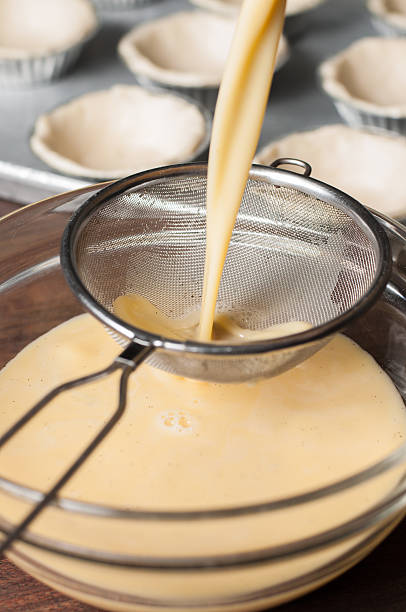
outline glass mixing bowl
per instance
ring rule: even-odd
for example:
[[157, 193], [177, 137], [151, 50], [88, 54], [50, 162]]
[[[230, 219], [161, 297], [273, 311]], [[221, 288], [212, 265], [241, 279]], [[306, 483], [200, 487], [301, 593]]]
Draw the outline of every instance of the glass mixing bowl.
[[[19, 566], [40, 580], [73, 597], [108, 610], [254, 610], [276, 605], [313, 589], [341, 573], [360, 560], [388, 534], [404, 515], [406, 503], [406, 444], [378, 464], [337, 483], [287, 499], [273, 499], [253, 506], [193, 512], [155, 512], [142, 508], [134, 509], [100, 506], [60, 498], [34, 523], [29, 533], [29, 541], [15, 543], [8, 556]], [[62, 231], [72, 211], [98, 187], [94, 187], [58, 196], [24, 208], [0, 220], [0, 292], [3, 316], [0, 320], [0, 366], [4, 365], [27, 344], [56, 325], [81, 312], [81, 307], [65, 284], [58, 257]], [[406, 393], [406, 370], [404, 364], [404, 342], [406, 334], [406, 230], [396, 222], [378, 216], [392, 244], [394, 262], [392, 276], [380, 301], [365, 315], [344, 331], [370, 353], [391, 377], [404, 398]], [[9, 530], [41, 495], [31, 488], [28, 475], [26, 483], [16, 483], [0, 478], [0, 529]], [[379, 480], [386, 486], [386, 495], [358, 509], [354, 504], [353, 493], [365, 492], [365, 499]], [[298, 515], [307, 519], [308, 531], [303, 534], [294, 533]], [[278, 537], [281, 520], [292, 526], [291, 537]], [[329, 527], [322, 526], [321, 516], [329, 516]], [[7, 512], [11, 502], [18, 511]], [[273, 495], [264, 491], [264, 500]]]

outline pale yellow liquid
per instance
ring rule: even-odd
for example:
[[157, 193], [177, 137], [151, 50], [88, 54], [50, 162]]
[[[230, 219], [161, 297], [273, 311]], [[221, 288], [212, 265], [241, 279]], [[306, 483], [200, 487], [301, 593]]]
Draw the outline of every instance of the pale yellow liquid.
[[215, 113], [209, 155], [207, 186], [207, 221], [205, 274], [199, 335], [200, 341], [208, 341], [211, 337], [218, 291], [227, 250], [259, 138], [275, 65], [277, 50], [285, 12], [285, 0], [249, 0], [243, 3], [236, 31], [219, 92]]
[[271, 339], [280, 336], [298, 333], [310, 327], [306, 322], [292, 322], [257, 331], [241, 328], [227, 316], [223, 314], [214, 321], [218, 291], [228, 247], [259, 137], [274, 70], [279, 40], [282, 30], [286, 0], [249, 0], [243, 4], [220, 89], [214, 117], [208, 164], [207, 196], [206, 255], [200, 325], [196, 324], [196, 312], [181, 322], [168, 318], [142, 297], [137, 295], [121, 296], [114, 303], [115, 314], [141, 329], [172, 338], [196, 338], [201, 341], [219, 340], [230, 341], [250, 341], [263, 338]]
[[[369, 355], [343, 336], [338, 336], [316, 355], [284, 375], [251, 384], [222, 385], [197, 382], [170, 375], [144, 364], [130, 379], [127, 408], [123, 419], [63, 490], [63, 496], [126, 508], [179, 510], [241, 505], [293, 495], [321, 486], [356, 472], [381, 459], [406, 439], [406, 413], [401, 399], [392, 382]], [[125, 553], [165, 556], [200, 555], [252, 550], [300, 539], [334, 526], [357, 515], [383, 498], [396, 484], [402, 473], [399, 467], [373, 481], [330, 498], [296, 508], [234, 519], [192, 522], [118, 521], [68, 514], [49, 508], [32, 526], [33, 531], [84, 546]], [[61, 574], [81, 582], [154, 599], [228, 597], [268, 587], [310, 571], [340, 556], [360, 541], [360, 535], [339, 546], [270, 566], [254, 566], [231, 571], [166, 574], [108, 567], [69, 559], [19, 544], [14, 559], [43, 580], [78, 597], [101, 605], [101, 599], [75, 591], [58, 581]], [[58, 398], [1, 450], [1, 476], [44, 490], [51, 485], [115, 409], [117, 376], [76, 390]], [[0, 374], [0, 430], [4, 430], [54, 385], [103, 368], [120, 350], [100, 324], [88, 315], [82, 315], [56, 328], [27, 346]], [[3, 493], [0, 497], [1, 514], [14, 523], [27, 513], [28, 505]], [[109, 605], [112, 610], [150, 609], [117, 602]], [[26, 555], [42, 565], [35, 569], [20, 555]], [[44, 573], [43, 567], [51, 568], [57, 577]]]
[[[195, 338], [198, 334], [200, 312], [193, 312], [181, 319], [174, 319], [166, 316], [144, 297], [136, 294], [129, 294], [117, 298], [114, 302], [114, 313], [123, 320], [145, 331], [159, 335], [167, 338], [183, 340]], [[225, 314], [220, 314], [215, 317], [213, 339], [219, 342], [247, 342], [265, 338], [270, 339], [299, 333], [308, 329], [312, 326], [305, 322], [294, 321], [272, 326], [266, 329], [253, 330], [241, 327], [229, 316]]]

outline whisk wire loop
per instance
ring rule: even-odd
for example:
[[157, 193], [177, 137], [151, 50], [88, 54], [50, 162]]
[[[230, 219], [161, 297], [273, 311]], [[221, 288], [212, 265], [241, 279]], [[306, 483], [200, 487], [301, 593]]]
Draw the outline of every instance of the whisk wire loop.
[[125, 412], [128, 381], [130, 375], [148, 356], [152, 349], [148, 347], [141, 347], [132, 344], [106, 368], [87, 376], [64, 383], [53, 389], [36, 404], [0, 438], [0, 448], [57, 396], [74, 388], [105, 378], [118, 370], [121, 370], [118, 405], [113, 414], [88, 445], [52, 487], [19, 524], [0, 543], [0, 556], [6, 552], [15, 540], [19, 538], [41, 512], [56, 496], [60, 490], [72, 477], [110, 432], [122, 417]]

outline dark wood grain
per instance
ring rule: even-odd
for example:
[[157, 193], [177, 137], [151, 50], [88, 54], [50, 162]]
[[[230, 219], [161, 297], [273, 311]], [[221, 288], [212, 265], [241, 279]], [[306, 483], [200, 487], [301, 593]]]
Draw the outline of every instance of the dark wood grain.
[[[87, 612], [94, 611], [97, 609], [80, 603], [68, 598], [45, 586], [16, 567], [10, 562], [3, 557], [0, 561], [0, 610], [6, 612], [40, 612], [49, 612], [65, 610], [71, 612]], [[16, 203], [0, 200], [0, 217], [20, 208], [22, 206]], [[2, 342], [6, 341], [3, 337]]]
[[10, 612], [49, 612], [58, 611], [81, 612], [95, 612], [97, 609], [75, 601], [62, 595], [40, 583], [23, 572], [6, 559], [0, 560], [0, 610]]
[[0, 218], [5, 215], [21, 207], [20, 205], [12, 202], [5, 201], [0, 199]]

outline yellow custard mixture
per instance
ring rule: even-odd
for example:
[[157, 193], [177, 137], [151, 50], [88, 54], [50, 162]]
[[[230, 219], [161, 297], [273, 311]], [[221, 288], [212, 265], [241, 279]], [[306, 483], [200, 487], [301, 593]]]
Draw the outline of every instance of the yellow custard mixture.
[[[234, 384], [213, 384], [177, 377], [144, 364], [131, 376], [126, 414], [115, 430], [64, 491], [65, 496], [121, 506], [181, 509], [247, 504], [290, 495], [320, 486], [356, 472], [382, 458], [402, 442], [406, 433], [406, 412], [401, 398], [390, 379], [369, 355], [346, 337], [338, 335], [328, 345], [302, 364], [280, 376], [252, 383]], [[120, 350], [100, 324], [89, 315], [81, 315], [50, 331], [30, 344], [1, 371], [0, 378], [0, 426], [3, 431], [53, 386], [106, 366]], [[1, 475], [42, 489], [63, 470], [72, 455], [113, 410], [117, 397], [117, 381], [105, 380], [69, 392], [57, 399], [2, 449]]]
[[[313, 357], [280, 376], [250, 384], [212, 384], [180, 378], [143, 364], [131, 377], [126, 412], [114, 430], [65, 487], [62, 496], [124, 508], [182, 510], [244, 505], [299, 494], [355, 473], [384, 457], [406, 439], [406, 412], [401, 398], [391, 381], [372, 358], [349, 339], [339, 335]], [[324, 500], [281, 511], [224, 520], [167, 522], [163, 521], [122, 521], [82, 516], [49, 508], [31, 527], [34, 532], [75, 544], [117, 553], [168, 557], [231, 553], [260, 549], [313, 535], [363, 513], [393, 490], [403, 473], [399, 467], [367, 483]], [[16, 562], [50, 584], [96, 605], [107, 605], [99, 599], [73, 590], [60, 583], [60, 575], [104, 589], [127, 592], [155, 600], [216, 597], [225, 598], [295, 578], [335, 559], [363, 540], [361, 535], [338, 546], [270, 566], [252, 566], [227, 572], [157, 573], [85, 563], [18, 544]], [[114, 377], [70, 392], [58, 398], [1, 450], [1, 476], [42, 490], [46, 490], [115, 409], [118, 378]], [[107, 366], [120, 349], [91, 315], [81, 315], [48, 332], [27, 346], [0, 373], [0, 427], [3, 431], [54, 385]], [[27, 513], [28, 505], [13, 497], [0, 494], [1, 515], [14, 522]], [[110, 610], [134, 610], [130, 605], [112, 604]], [[38, 562], [40, 571], [27, 565], [26, 555]], [[41, 573], [45, 566], [51, 567], [57, 578]]]

